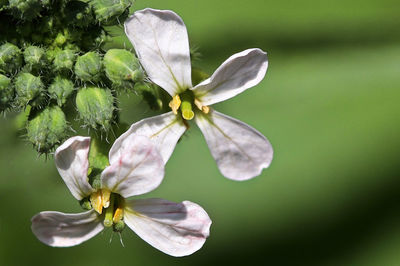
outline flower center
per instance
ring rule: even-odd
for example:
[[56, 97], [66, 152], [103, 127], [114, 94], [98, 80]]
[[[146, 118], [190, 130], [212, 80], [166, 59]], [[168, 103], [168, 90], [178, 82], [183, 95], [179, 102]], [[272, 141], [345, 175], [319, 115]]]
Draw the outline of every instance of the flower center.
[[125, 203], [124, 198], [119, 195], [120, 194], [113, 193], [106, 189], [100, 189], [90, 195], [90, 203], [93, 208], [97, 213], [102, 214], [104, 208], [104, 223], [103, 221], [105, 227], [109, 227], [113, 226], [114, 231], [121, 231], [124, 227], [123, 216], [124, 218], [124, 205]]
[[209, 112], [209, 107], [207, 106], [202, 105], [202, 103], [197, 99], [195, 97], [192, 91], [190, 90], [186, 90], [186, 91], [180, 94], [175, 95], [170, 102], [169, 105], [176, 116], [177, 115], [179, 110], [180, 110], [182, 117], [186, 120], [192, 120], [194, 117], [193, 105], [194, 105], [201, 111], [206, 114], [210, 113]]

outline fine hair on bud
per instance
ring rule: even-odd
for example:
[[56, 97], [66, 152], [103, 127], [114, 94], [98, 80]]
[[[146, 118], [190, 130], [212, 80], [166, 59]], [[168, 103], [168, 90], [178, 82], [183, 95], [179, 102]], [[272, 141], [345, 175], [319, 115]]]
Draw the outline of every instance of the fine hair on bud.
[[140, 65], [139, 61], [134, 54], [124, 49], [111, 49], [107, 51], [104, 57], [104, 66], [106, 75], [111, 82], [112, 82], [114, 87], [118, 89], [133, 89], [135, 82], [142, 82], [144, 76], [143, 71]]
[[44, 85], [40, 78], [33, 75], [29, 73], [20, 73], [15, 79], [14, 85], [16, 94], [16, 102], [19, 107], [23, 107], [29, 104], [33, 106], [39, 106], [43, 103], [44, 99]]
[[12, 102], [14, 98], [15, 91], [13, 86], [11, 84], [11, 79], [7, 77], [4, 75], [0, 74], [0, 112], [2, 112], [6, 110], [10, 107]]
[[69, 49], [65, 49], [57, 52], [55, 54], [53, 63], [55, 70], [60, 72], [63, 71], [72, 70], [73, 68], [76, 57], [76, 55], [74, 51]]
[[27, 46], [24, 51], [23, 53], [25, 62], [30, 68], [39, 69], [45, 67], [47, 62], [45, 52], [46, 51], [42, 48], [37, 46]]
[[39, 153], [48, 153], [54, 150], [55, 146], [63, 141], [68, 135], [68, 126], [65, 115], [59, 106], [49, 106], [44, 109], [38, 112], [28, 121], [27, 126], [27, 138], [34, 146]]
[[96, 83], [100, 81], [101, 80], [102, 68], [102, 60], [99, 54], [98, 54], [94, 52], [90, 52], [78, 57], [78, 58], [75, 65], [75, 74], [81, 81], [86, 82]]
[[50, 97], [50, 99], [56, 100], [58, 106], [62, 106], [66, 103], [68, 98], [71, 96], [75, 89], [74, 86], [73, 82], [68, 79], [59, 75], [54, 78], [54, 79], [48, 88], [48, 93]]
[[129, 7], [133, 4], [134, 0], [93, 0], [89, 2], [95, 14], [96, 18], [101, 24], [110, 26], [111, 25], [115, 25], [120, 23], [120, 21], [124, 21], [127, 17], [129, 12]]
[[113, 120], [113, 114], [115, 109], [114, 104], [114, 98], [110, 89], [105, 88], [93, 87], [88, 87], [79, 89], [76, 98], [76, 106], [80, 117], [85, 125], [90, 127], [94, 129], [101, 129], [107, 132], [109, 130]]
[[35, 18], [38, 17], [43, 7], [42, 2], [42, 0], [9, 0], [9, 7], [13, 12], [14, 17], [18, 19], [22, 19], [30, 21]]
[[9, 43], [4, 43], [4, 44], [0, 46], [0, 73], [8, 73], [13, 74], [22, 66], [23, 60], [21, 51], [16, 45]]

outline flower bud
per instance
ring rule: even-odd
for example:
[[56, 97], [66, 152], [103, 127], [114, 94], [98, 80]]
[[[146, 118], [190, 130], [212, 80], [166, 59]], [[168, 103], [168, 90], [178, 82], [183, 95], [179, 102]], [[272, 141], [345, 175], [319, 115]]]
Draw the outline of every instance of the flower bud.
[[125, 227], [125, 224], [123, 220], [118, 221], [117, 223], [113, 224], [113, 230], [114, 232], [118, 232], [121, 233]]
[[94, 52], [89, 52], [79, 57], [78, 58], [75, 65], [75, 75], [81, 80], [85, 82], [98, 82], [101, 80], [101, 76], [102, 64], [100, 55]]
[[76, 106], [79, 113], [80, 117], [86, 125], [96, 129], [100, 127], [105, 131], [109, 131], [113, 118], [113, 113], [115, 109], [114, 104], [114, 97], [109, 89], [94, 87], [88, 87], [86, 88], [81, 88], [78, 92], [76, 98]]
[[0, 46], [0, 72], [9, 73], [15, 73], [22, 65], [22, 55], [20, 49], [16, 46], [10, 43], [6, 43]]
[[74, 89], [74, 85], [73, 82], [68, 79], [64, 78], [61, 76], [56, 76], [52, 83], [51, 84], [48, 89], [48, 93], [49, 93], [51, 99], [53, 99], [57, 101], [58, 106], [63, 106], [66, 102], [69, 96], [73, 93]]
[[68, 127], [64, 112], [57, 106], [50, 106], [45, 109], [39, 112], [28, 122], [27, 127], [27, 136], [29, 141], [34, 145], [38, 152], [43, 153], [47, 153], [54, 149], [57, 144], [62, 142], [67, 136]]
[[66, 50], [62, 50], [56, 53], [54, 57], [53, 65], [54, 65], [56, 71], [71, 70], [73, 69], [73, 67], [76, 57], [75, 52], [71, 50], [67, 49]]
[[104, 65], [106, 74], [108, 78], [112, 81], [114, 86], [125, 89], [129, 89], [133, 88], [135, 82], [139, 82], [143, 80], [143, 72], [140, 65], [138, 60], [133, 53], [123, 49], [111, 49], [107, 51], [104, 57]]
[[46, 57], [44, 49], [40, 47], [34, 46], [28, 46], [23, 53], [25, 61], [25, 62], [29, 67], [38, 69], [45, 66], [46, 64]]
[[55, 46], [62, 47], [65, 43], [67, 41], [67, 37], [61, 32], [59, 32], [54, 40], [54, 43], [53, 43]]
[[29, 104], [33, 106], [39, 106], [43, 103], [44, 97], [43, 93], [44, 91], [44, 86], [40, 78], [33, 75], [29, 73], [21, 73], [16, 77], [15, 82], [16, 101], [18, 106], [21, 107], [25, 106]]
[[42, 8], [41, 0], [9, 0], [9, 7], [13, 10], [13, 14], [16, 19], [31, 20], [37, 17], [39, 14]]
[[5, 110], [11, 106], [11, 102], [13, 101], [15, 91], [13, 86], [11, 86], [11, 80], [7, 77], [1, 74], [0, 75], [0, 112], [4, 111]]
[[85, 210], [91, 210], [92, 208], [89, 197], [87, 197], [79, 201], [80, 206]]
[[96, 16], [96, 18], [101, 24], [106, 25], [114, 25], [119, 24], [119, 21], [124, 21], [124, 18], [118, 19], [122, 16], [126, 16], [129, 11], [129, 7], [132, 5], [133, 1], [131, 0], [94, 0], [90, 2]]
[[60, 48], [57, 47], [53, 49], [48, 49], [46, 52], [46, 57], [47, 61], [51, 63], [52, 62], [54, 61], [56, 54], [57, 54], [62, 51]]

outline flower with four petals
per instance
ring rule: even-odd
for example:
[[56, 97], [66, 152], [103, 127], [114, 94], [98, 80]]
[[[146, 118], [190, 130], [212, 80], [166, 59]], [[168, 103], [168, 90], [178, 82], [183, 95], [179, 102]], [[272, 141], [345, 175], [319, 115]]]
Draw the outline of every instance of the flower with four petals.
[[172, 111], [155, 117], [145, 119], [133, 124], [129, 130], [117, 140], [110, 154], [115, 153], [119, 148], [122, 141], [133, 133], [150, 137], [159, 150], [166, 164], [173, 151], [177, 142], [186, 130], [186, 120], [194, 119], [202, 132], [221, 173], [226, 177], [235, 180], [247, 180], [260, 174], [262, 170], [270, 165], [273, 155], [273, 151], [270, 143], [262, 134], [248, 125], [214, 110], [208, 106], [228, 99], [256, 85], [264, 78], [268, 65], [267, 54], [259, 49], [249, 49], [233, 55], [229, 58], [215, 71], [213, 75], [196, 86], [192, 87], [190, 51], [187, 32], [184, 22], [176, 13], [166, 10], [145, 9], [135, 12], [125, 23], [125, 32], [132, 43], [140, 61], [150, 80], [168, 92], [172, 97], [170, 104]]
[[209, 234], [211, 221], [207, 213], [197, 204], [187, 201], [176, 203], [161, 199], [126, 199], [129, 197], [143, 194], [151, 191], [158, 187], [164, 176], [164, 161], [155, 146], [147, 137], [132, 134], [124, 137], [124, 141], [118, 141], [118, 147], [113, 147], [113, 152], [109, 156], [110, 165], [104, 169], [100, 176], [100, 186], [97, 190], [88, 181], [90, 138], [77, 136], [69, 139], [55, 151], [55, 160], [57, 169], [73, 196], [79, 201], [88, 199], [93, 209], [82, 213], [72, 214], [50, 211], [41, 212], [32, 218], [32, 231], [41, 242], [54, 247], [65, 247], [77, 245], [93, 237], [107, 227], [111, 227], [116, 231], [120, 232], [126, 225], [149, 244], [167, 254], [174, 256], [184, 256], [189, 255], [201, 248]]

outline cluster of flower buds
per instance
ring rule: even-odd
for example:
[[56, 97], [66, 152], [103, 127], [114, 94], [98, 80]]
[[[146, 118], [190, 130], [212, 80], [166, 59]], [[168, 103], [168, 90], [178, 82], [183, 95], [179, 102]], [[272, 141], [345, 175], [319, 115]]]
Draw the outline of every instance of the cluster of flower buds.
[[118, 121], [118, 111], [116, 95], [136, 91], [152, 109], [161, 109], [164, 105], [160, 99], [160, 90], [153, 85], [145, 82], [143, 71], [137, 58], [132, 52], [124, 49], [104, 49], [104, 44], [112, 39], [108, 32], [109, 26], [121, 25], [127, 17], [134, 0], [93, 0], [89, 1], [65, 0], [0, 0], [0, 113], [8, 111], [21, 112], [27, 122], [20, 125], [28, 139], [40, 153], [47, 153], [53, 150], [72, 133], [72, 120], [78, 119], [82, 126], [107, 134]]

